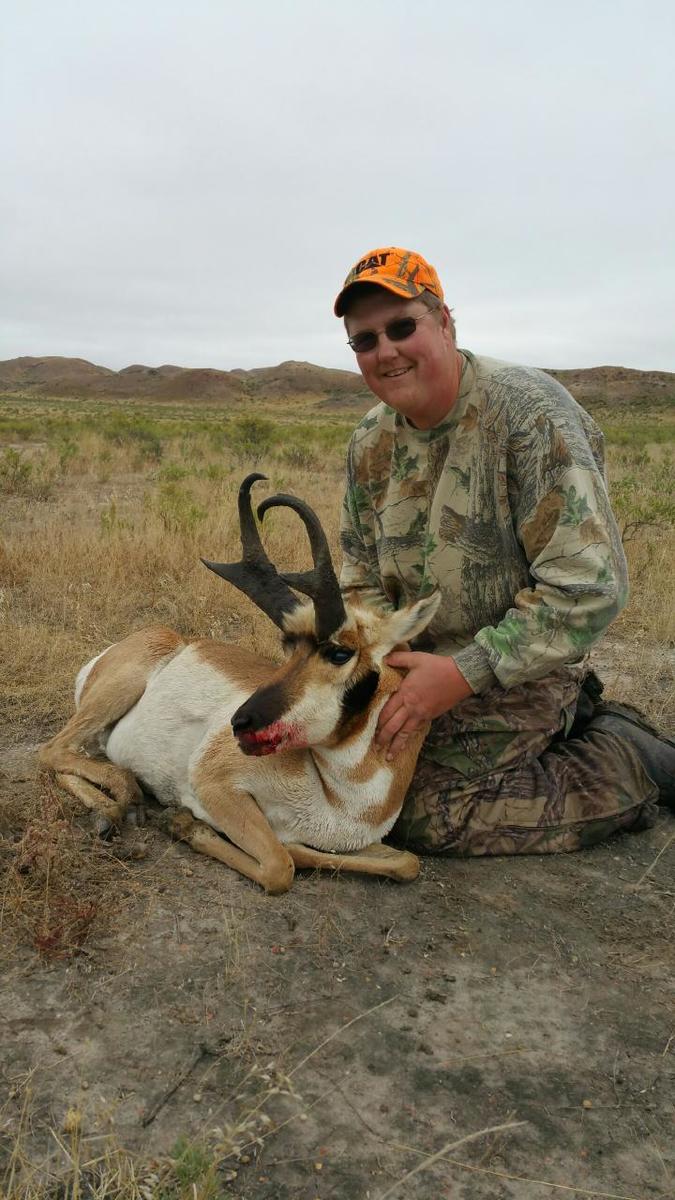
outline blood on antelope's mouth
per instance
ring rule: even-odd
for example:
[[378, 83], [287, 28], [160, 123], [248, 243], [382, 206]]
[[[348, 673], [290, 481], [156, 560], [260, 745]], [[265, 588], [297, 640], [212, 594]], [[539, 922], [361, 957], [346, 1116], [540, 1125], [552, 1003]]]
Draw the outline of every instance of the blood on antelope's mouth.
[[238, 743], [244, 754], [255, 756], [261, 756], [273, 754], [282, 749], [302, 745], [297, 727], [280, 722], [276, 722], [258, 731], [244, 731], [236, 735]]

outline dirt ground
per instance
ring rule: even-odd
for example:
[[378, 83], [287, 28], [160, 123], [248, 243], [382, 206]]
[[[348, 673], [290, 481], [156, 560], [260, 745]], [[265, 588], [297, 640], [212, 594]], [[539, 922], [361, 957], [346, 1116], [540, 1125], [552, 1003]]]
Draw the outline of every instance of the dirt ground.
[[[158, 1163], [183, 1139], [196, 1139], [221, 1159], [219, 1196], [246, 1200], [375, 1200], [392, 1194], [425, 1200], [531, 1200], [564, 1194], [662, 1200], [675, 1196], [673, 946], [675, 819], [664, 811], [656, 828], [574, 856], [460, 861], [426, 858], [419, 881], [406, 886], [351, 876], [300, 874], [287, 896], [266, 898], [254, 885], [164, 836], [154, 825], [125, 829], [121, 840], [102, 850], [86, 817], [64, 803], [65, 817], [75, 814], [82, 858], [105, 854], [109, 881], [103, 904], [78, 952], [60, 957], [20, 941], [5, 957], [0, 1071], [7, 1097], [0, 1128], [7, 1156], [20, 1135], [24, 1156], [65, 1165], [74, 1111], [81, 1136], [80, 1153], [93, 1160], [111, 1142], [137, 1155], [151, 1197]], [[36, 795], [34, 745], [4, 747], [0, 775], [7, 846], [19, 853], [16, 813]], [[469, 1135], [501, 1125], [511, 1126], [451, 1148]]]

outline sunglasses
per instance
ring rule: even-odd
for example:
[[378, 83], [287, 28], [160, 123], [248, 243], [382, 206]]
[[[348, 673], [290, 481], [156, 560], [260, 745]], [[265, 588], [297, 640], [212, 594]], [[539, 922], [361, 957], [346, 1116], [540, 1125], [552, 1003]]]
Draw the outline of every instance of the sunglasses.
[[386, 324], [383, 330], [366, 330], [358, 332], [348, 339], [348, 344], [356, 354], [367, 353], [375, 349], [381, 334], [385, 333], [389, 341], [394, 342], [404, 341], [415, 333], [418, 323], [437, 309], [432, 309], [417, 317], [408, 316], [394, 319]]

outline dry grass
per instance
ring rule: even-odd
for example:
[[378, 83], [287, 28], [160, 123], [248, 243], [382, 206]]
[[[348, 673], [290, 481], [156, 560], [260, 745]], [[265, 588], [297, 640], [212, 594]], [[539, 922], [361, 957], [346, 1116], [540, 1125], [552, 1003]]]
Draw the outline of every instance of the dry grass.
[[[47, 440], [26, 442], [18, 453], [30, 470], [23, 476], [12, 456], [4, 519], [0, 527], [0, 673], [7, 682], [0, 705], [0, 715], [14, 730], [33, 728], [41, 736], [61, 722], [70, 710], [73, 676], [77, 667], [105, 645], [150, 622], [163, 621], [186, 633], [252, 642], [265, 653], [276, 654], [277, 637], [269, 622], [235, 591], [208, 573], [199, 562], [200, 555], [227, 560], [240, 555], [235, 493], [243, 473], [259, 465], [257, 452], [225, 448], [218, 422], [164, 420], [153, 423], [139, 415], [137, 429], [129, 415], [100, 434], [85, 426], [78, 437], [72, 412], [47, 424]], [[667, 442], [644, 443], [636, 434], [637, 447], [609, 446], [610, 472], [620, 520], [626, 530], [632, 586], [631, 603], [611, 632], [625, 643], [628, 667], [645, 682], [643, 701], [654, 691], [659, 717], [673, 710], [675, 695], [671, 669], [669, 684], [660, 651], [675, 644], [675, 536], [672, 507], [672, 456]], [[323, 428], [293, 422], [288, 415], [276, 428], [266, 417], [261, 429], [261, 456], [273, 490], [294, 490], [318, 511], [337, 557], [337, 529], [344, 445], [350, 421]], [[265, 520], [265, 538], [275, 561], [289, 570], [308, 563], [308, 548], [299, 520], [290, 513], [271, 512]], [[288, 466], [289, 448], [320, 460], [309, 466]], [[644, 433], [644, 413], [635, 429]], [[671, 428], [662, 420], [660, 438]], [[52, 498], [42, 498], [48, 481]]]
[[[104, 646], [149, 623], [164, 622], [187, 634], [252, 641], [264, 653], [276, 654], [278, 638], [268, 621], [242, 596], [204, 569], [199, 556], [227, 560], [240, 557], [236, 500], [238, 484], [245, 468], [218, 480], [207, 475], [208, 459], [195, 477], [175, 479], [165, 465], [163, 475], [152, 468], [134, 473], [129, 462], [119, 462], [115, 481], [104, 487], [74, 470], [78, 460], [71, 460], [49, 504], [24, 496], [13, 496], [0, 532], [0, 674], [9, 682], [2, 696], [2, 717], [16, 728], [36, 727], [41, 734], [61, 721], [70, 709], [74, 670]], [[320, 510], [333, 545], [337, 537], [338, 464], [333, 477], [319, 474], [273, 472], [272, 486], [300, 493]], [[305, 534], [297, 516], [272, 512], [265, 520], [265, 537], [275, 562], [293, 571], [308, 563]]]
[[[59, 1129], [52, 1124], [41, 1131], [49, 1148], [38, 1162], [27, 1148], [37, 1125], [32, 1076], [15, 1081], [0, 1114], [0, 1152], [5, 1126], [13, 1130], [4, 1165], [0, 1170], [0, 1200], [227, 1200], [231, 1194], [227, 1185], [237, 1178], [239, 1166], [250, 1162], [252, 1156], [272, 1133], [304, 1115], [302, 1099], [289, 1076], [274, 1062], [253, 1065], [210, 1118], [209, 1127], [191, 1140], [179, 1138], [169, 1154], [153, 1157], [131, 1154], [112, 1133], [107, 1133], [108, 1113], [85, 1113], [77, 1102], [66, 1108]], [[274, 1118], [265, 1110], [274, 1109]]]

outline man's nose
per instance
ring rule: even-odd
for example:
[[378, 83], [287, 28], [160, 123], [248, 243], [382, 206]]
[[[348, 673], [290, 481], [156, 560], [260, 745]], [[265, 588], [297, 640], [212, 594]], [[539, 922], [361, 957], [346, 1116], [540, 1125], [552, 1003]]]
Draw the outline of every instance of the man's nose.
[[379, 361], [388, 361], [396, 357], [398, 353], [397, 345], [389, 339], [384, 329], [379, 335], [376, 350], [377, 356]]

